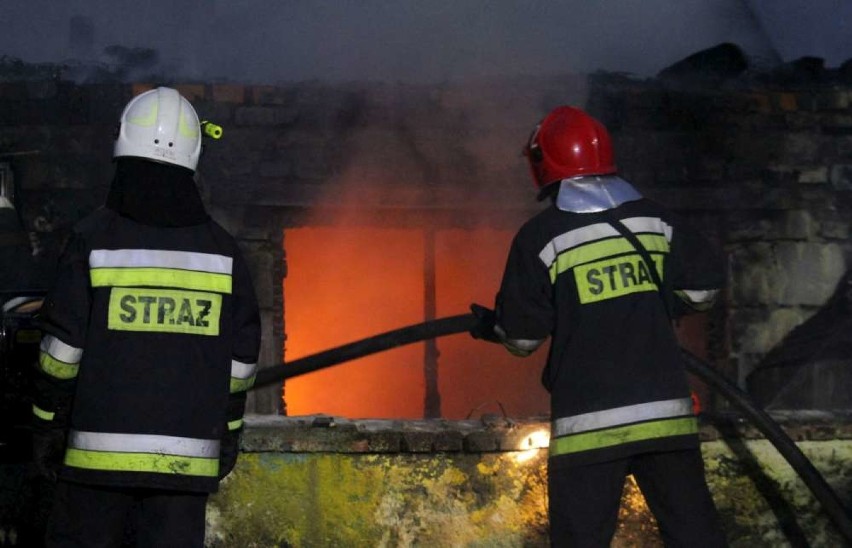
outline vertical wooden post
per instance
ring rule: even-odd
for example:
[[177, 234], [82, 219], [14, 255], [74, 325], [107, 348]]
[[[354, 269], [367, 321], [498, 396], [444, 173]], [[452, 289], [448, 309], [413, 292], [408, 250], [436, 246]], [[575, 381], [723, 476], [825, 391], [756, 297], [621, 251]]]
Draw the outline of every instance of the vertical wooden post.
[[[424, 418], [441, 418], [441, 402], [438, 384], [438, 361], [439, 353], [435, 339], [425, 340], [424, 353], [424, 367], [425, 387]], [[434, 228], [427, 228], [424, 233], [424, 321], [430, 321], [436, 319], [436, 279], [435, 232]]]

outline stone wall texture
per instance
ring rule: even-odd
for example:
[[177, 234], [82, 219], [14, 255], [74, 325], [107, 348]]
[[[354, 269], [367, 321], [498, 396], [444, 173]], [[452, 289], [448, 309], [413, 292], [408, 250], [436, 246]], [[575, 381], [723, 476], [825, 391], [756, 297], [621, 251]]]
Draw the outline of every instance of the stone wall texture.
[[[613, 134], [620, 173], [649, 196], [671, 206], [699, 226], [729, 254], [730, 282], [721, 305], [711, 314], [709, 357], [743, 387], [771, 353], [782, 351], [787, 338], [845, 292], [852, 199], [852, 89], [835, 86], [802, 88], [744, 85], [699, 90], [613, 77], [568, 76], [518, 81], [487, 81], [451, 86], [298, 83], [278, 86], [244, 86], [232, 84], [176, 85], [196, 106], [201, 116], [225, 127], [225, 138], [205, 144], [199, 183], [214, 215], [239, 237], [251, 262], [264, 312], [264, 364], [281, 362], [284, 343], [282, 277], [287, 273], [282, 236], [283, 228], [328, 222], [342, 204], [361, 213], [349, 216], [349, 222], [392, 225], [481, 226], [515, 227], [537, 208], [519, 150], [535, 121], [556, 104], [579, 104], [606, 123]], [[128, 99], [153, 84], [78, 85], [54, 80], [0, 84], [0, 161], [9, 164], [14, 174], [19, 213], [41, 263], [49, 264], [71, 224], [103, 202], [111, 175], [110, 151], [119, 112]], [[828, 358], [823, 339], [831, 339], [831, 328], [810, 334], [793, 358], [776, 359], [764, 379], [766, 405], [772, 403], [793, 373]], [[254, 393], [251, 406], [259, 412], [277, 412], [279, 396], [268, 390]], [[847, 321], [847, 310], [840, 306], [831, 325]], [[815, 402], [826, 389], [812, 382]]]

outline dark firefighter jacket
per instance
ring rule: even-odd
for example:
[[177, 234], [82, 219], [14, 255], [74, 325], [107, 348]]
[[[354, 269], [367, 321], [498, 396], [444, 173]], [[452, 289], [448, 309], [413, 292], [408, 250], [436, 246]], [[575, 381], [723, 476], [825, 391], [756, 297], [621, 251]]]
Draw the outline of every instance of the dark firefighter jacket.
[[699, 296], [721, 287], [724, 281], [724, 264], [704, 239], [653, 202], [642, 198], [602, 212], [575, 213], [550, 207], [528, 221], [517, 234], [512, 244], [496, 305], [498, 328], [508, 340], [522, 344], [552, 338], [542, 382], [551, 393], [552, 428], [550, 450], [551, 466], [565, 466], [611, 460], [642, 452], [697, 447], [697, 421], [693, 413], [689, 389], [668, 310], [644, 260], [633, 245], [608, 222], [613, 218], [620, 219], [645, 247], [663, 281], [664, 293]]
[[258, 307], [247, 266], [232, 236], [205, 214], [190, 171], [136, 159], [121, 159], [106, 206], [79, 222], [64, 250], [54, 284], [41, 311], [42, 340], [34, 405], [37, 427], [67, 429], [67, 446], [60, 478], [90, 484], [215, 492], [218, 482], [221, 438], [241, 428], [246, 392], [254, 379], [260, 336]]

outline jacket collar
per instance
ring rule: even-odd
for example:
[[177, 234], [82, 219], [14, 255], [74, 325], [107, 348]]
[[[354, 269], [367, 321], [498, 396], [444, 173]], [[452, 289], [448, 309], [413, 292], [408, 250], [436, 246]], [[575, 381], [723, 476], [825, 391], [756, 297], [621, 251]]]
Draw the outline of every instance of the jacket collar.
[[590, 213], [603, 211], [617, 207], [624, 203], [641, 199], [642, 195], [628, 182], [615, 175], [606, 175], [604, 176], [586, 176], [562, 180], [555, 200], [555, 206], [560, 210], [577, 213]]

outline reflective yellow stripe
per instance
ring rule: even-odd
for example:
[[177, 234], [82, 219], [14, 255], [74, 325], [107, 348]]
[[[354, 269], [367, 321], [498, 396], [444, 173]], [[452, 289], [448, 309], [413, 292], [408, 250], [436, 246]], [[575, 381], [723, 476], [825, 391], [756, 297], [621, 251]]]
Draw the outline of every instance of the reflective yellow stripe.
[[137, 288], [112, 288], [110, 296], [108, 318], [108, 328], [112, 330], [125, 331], [157, 332], [178, 333], [211, 336], [218, 336], [222, 302], [222, 295], [215, 293]]
[[[540, 260], [549, 268], [555, 261], [557, 256], [568, 250], [590, 243], [620, 236], [619, 232], [610, 223], [597, 223], [571, 230], [557, 236], [545, 245], [539, 253]], [[653, 235], [662, 236], [668, 243], [672, 239], [672, 227], [659, 218], [655, 217], [632, 217], [620, 221], [638, 236], [645, 235]]]
[[79, 369], [79, 363], [67, 363], [59, 360], [47, 353], [43, 351], [39, 353], [39, 366], [42, 371], [55, 378], [65, 380], [74, 378], [78, 375]]
[[698, 426], [696, 417], [681, 417], [683, 418], [667, 419], [630, 425], [556, 438], [552, 439], [550, 445], [550, 455], [555, 456], [611, 447], [628, 443], [680, 435], [693, 434], [698, 432]]
[[151, 127], [155, 125], [157, 119], [158, 111], [158, 102], [152, 102], [150, 110], [144, 117], [140, 116], [128, 119], [128, 122], [141, 127]]
[[179, 118], [178, 130], [181, 135], [185, 137], [192, 138], [196, 137], [199, 133], [199, 125], [191, 124], [186, 118], [185, 113], [182, 108], [180, 113]]
[[33, 404], [32, 407], [32, 411], [35, 416], [43, 420], [48, 421], [52, 421], [55, 416], [54, 412], [47, 411], [38, 407], [37, 405]]
[[256, 375], [252, 375], [251, 377], [243, 379], [244, 378], [231, 377], [230, 382], [230, 392], [233, 393], [237, 392], [246, 391], [253, 386], [255, 381]]
[[[610, 238], [603, 240], [584, 244], [559, 254], [550, 268], [550, 276], [552, 284], [558, 275], [576, 266], [624, 254], [635, 253], [635, 248], [630, 242], [623, 238]], [[664, 236], [651, 234], [638, 234], [637, 237], [646, 249], [651, 253], [655, 252], [664, 253], [670, 248]]]
[[167, 287], [204, 291], [211, 291], [228, 294], [232, 293], [232, 277], [228, 274], [188, 271], [175, 269], [148, 267], [141, 268], [93, 268], [90, 272], [92, 287], [136, 287], [140, 286]]
[[243, 424], [244, 420], [242, 419], [237, 419], [239, 420], [229, 421], [227, 425], [229, 431], [233, 431], [239, 429]]
[[217, 477], [219, 468], [218, 458], [191, 457], [162, 454], [108, 452], [102, 451], [92, 451], [70, 448], [66, 452], [64, 462], [67, 466], [92, 470], [142, 472], [194, 476]]

